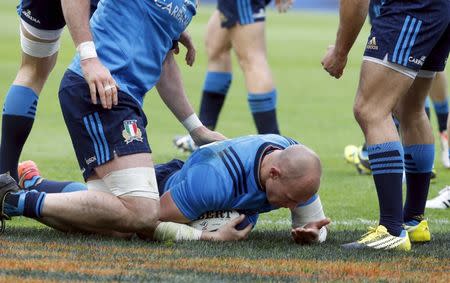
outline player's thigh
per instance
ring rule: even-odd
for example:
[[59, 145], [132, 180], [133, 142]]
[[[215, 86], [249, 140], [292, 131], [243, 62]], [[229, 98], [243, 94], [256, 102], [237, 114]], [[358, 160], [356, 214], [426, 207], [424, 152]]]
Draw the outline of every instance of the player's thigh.
[[357, 94], [354, 107], [355, 115], [358, 118], [373, 120], [390, 115], [400, 98], [407, 92], [413, 81], [413, 79], [384, 65], [370, 61], [363, 61], [361, 71]]
[[142, 109], [132, 96], [119, 91], [119, 103], [112, 109], [104, 109], [100, 106], [91, 103], [89, 88], [83, 77], [71, 71], [67, 71], [62, 80], [59, 93], [60, 102], [64, 118], [85, 180], [91, 180], [96, 177], [103, 178], [110, 172], [136, 167], [153, 167], [151, 156], [151, 149], [148, 142], [146, 130], [147, 120]]
[[237, 25], [233, 27], [230, 31], [231, 33], [232, 45], [239, 59], [240, 60], [255, 61], [260, 60], [265, 60], [267, 51], [266, 49], [265, 30], [265, 22], [257, 22], [252, 24], [246, 25]]
[[425, 102], [427, 96], [431, 88], [433, 78], [429, 78], [417, 77], [411, 86], [406, 94], [401, 97], [396, 107], [395, 115], [399, 119], [401, 123], [406, 123], [408, 119], [417, 116], [424, 114]]
[[437, 72], [436, 75], [435, 79], [433, 81], [432, 86], [430, 92], [430, 96], [433, 101], [439, 102], [443, 102], [448, 99], [448, 84], [446, 75], [444, 71], [442, 72]]
[[229, 54], [231, 47], [231, 42], [229, 30], [221, 26], [220, 17], [220, 12], [216, 10], [208, 21], [205, 39], [205, 45], [208, 56], [208, 58], [215, 58], [220, 56], [225, 53]]
[[20, 33], [21, 31], [21, 43], [23, 52], [28, 55], [39, 58], [49, 57], [57, 52], [59, 48], [59, 39], [65, 24], [64, 16], [62, 10], [60, 1], [46, 0], [22, 0], [19, 4], [17, 11], [19, 15], [21, 24]]

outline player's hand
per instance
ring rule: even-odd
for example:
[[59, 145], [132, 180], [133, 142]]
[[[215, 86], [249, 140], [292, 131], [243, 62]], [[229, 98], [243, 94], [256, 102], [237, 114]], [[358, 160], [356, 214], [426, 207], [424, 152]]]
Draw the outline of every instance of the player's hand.
[[218, 132], [214, 131], [211, 130], [204, 126], [202, 126], [193, 130], [190, 134], [192, 138], [196, 145], [200, 146], [206, 144], [227, 139], [225, 136]]
[[342, 76], [345, 67], [347, 62], [347, 56], [339, 56], [334, 45], [330, 45], [328, 48], [326, 53], [324, 57], [321, 62], [322, 65], [325, 70], [332, 76], [338, 79]]
[[[185, 32], [182, 32], [178, 41], [185, 47], [187, 51], [186, 53], [185, 60], [187, 65], [191, 66], [194, 64], [196, 56], [196, 50], [191, 37], [189, 33], [187, 31], [183, 31]], [[180, 50], [178, 44], [173, 51], [174, 51], [175, 54], [179, 54]]]
[[118, 86], [117, 84], [111, 75], [108, 69], [104, 67], [98, 58], [89, 58], [91, 59], [81, 60], [81, 66], [84, 77], [89, 86], [91, 98], [93, 104], [97, 104], [97, 92], [103, 108], [107, 109], [111, 109], [113, 105], [118, 105]]
[[218, 230], [215, 233], [214, 231], [215, 235], [214, 240], [221, 241], [234, 241], [243, 240], [247, 239], [248, 236], [251, 231], [252, 227], [252, 224], [250, 224], [242, 230], [237, 230], [235, 227], [245, 219], [245, 215], [243, 214], [242, 214], [238, 217], [233, 219]]
[[284, 13], [288, 11], [291, 7], [294, 1], [295, 0], [276, 0], [275, 4], [276, 4], [277, 9], [279, 13]]
[[303, 227], [295, 228], [292, 229], [291, 234], [295, 242], [302, 245], [309, 244], [318, 243], [319, 239], [320, 229], [325, 226], [329, 224], [330, 224], [330, 219], [326, 218], [319, 221], [309, 223]]

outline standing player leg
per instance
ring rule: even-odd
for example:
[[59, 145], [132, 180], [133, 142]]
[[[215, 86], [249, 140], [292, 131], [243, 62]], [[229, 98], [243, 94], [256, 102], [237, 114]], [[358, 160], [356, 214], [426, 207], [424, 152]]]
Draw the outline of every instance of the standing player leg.
[[447, 121], [449, 112], [448, 95], [448, 91], [447, 80], [444, 72], [438, 72], [432, 84], [430, 92], [430, 96], [433, 102], [433, 104], [437, 118], [439, 128], [441, 151], [441, 159], [442, 163], [446, 168], [450, 168], [450, 163], [448, 151], [448, 144]]
[[[427, 198], [434, 158], [434, 139], [431, 126], [424, 110], [425, 99], [432, 85], [433, 78], [420, 77], [420, 72], [408, 93], [399, 101], [397, 114], [400, 120], [401, 133], [403, 142], [407, 189], [406, 199], [403, 216], [406, 227], [418, 225], [423, 220], [426, 198]], [[430, 235], [427, 224], [425, 222], [427, 236], [425, 238], [415, 239], [413, 233], [410, 233], [411, 241], [430, 241]]]
[[355, 117], [364, 133], [368, 147], [369, 159], [376, 188], [380, 207], [380, 225], [386, 228], [388, 233], [395, 237], [404, 237], [402, 206], [402, 180], [404, 164], [403, 157], [403, 148], [391, 115], [398, 101], [408, 90], [414, 80], [401, 73], [376, 63], [364, 61], [362, 66], [360, 82], [354, 108]]
[[267, 58], [267, 54], [265, 34], [265, 21], [261, 21], [246, 25], [237, 25], [230, 30], [233, 47], [237, 55], [241, 67], [244, 73], [248, 92], [248, 102], [259, 134], [273, 133], [279, 134], [278, 124], [276, 114], [276, 108], [277, 92], [275, 88], [269, 64]]
[[41, 39], [33, 35], [23, 26], [27, 24], [22, 22], [21, 29], [22, 62], [16, 77], [6, 96], [3, 109], [2, 124], [2, 136], [0, 148], [0, 173], [4, 173], [9, 172], [12, 177], [18, 181], [17, 167], [19, 158], [24, 145], [33, 126], [39, 95], [46, 81], [56, 62], [59, 45], [59, 38], [61, 31], [41, 31]]
[[208, 23], [205, 41], [205, 45], [208, 58], [208, 68], [204, 83], [200, 111], [199, 115], [202, 122], [205, 126], [211, 129], [215, 129], [220, 112], [222, 108], [232, 80], [231, 47], [230, 34], [228, 30], [221, 27], [220, 15], [219, 11], [216, 10], [211, 17]]

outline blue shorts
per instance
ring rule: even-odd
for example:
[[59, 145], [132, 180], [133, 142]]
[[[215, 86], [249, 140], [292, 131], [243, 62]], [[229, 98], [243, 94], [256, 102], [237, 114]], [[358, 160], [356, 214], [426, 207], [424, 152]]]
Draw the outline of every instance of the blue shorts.
[[107, 162], [113, 159], [115, 155], [120, 156], [141, 153], [151, 153], [151, 149], [148, 143], [146, 131], [147, 121], [146, 117], [137, 101], [128, 94], [119, 91], [119, 103], [110, 110], [102, 108], [101, 104], [94, 105], [91, 101], [89, 88], [83, 77], [80, 76], [69, 70], [67, 70], [64, 75], [60, 87], [59, 94], [59, 98], [62, 111], [83, 176], [86, 181], [94, 172], [94, 168]]
[[370, 24], [372, 25], [374, 19], [378, 17], [380, 15], [380, 11], [383, 0], [370, 0], [369, 8], [368, 12]]
[[415, 71], [423, 70], [436, 72], [444, 70], [450, 47], [450, 31], [449, 27], [450, 19], [450, 0], [410, 0], [406, 1], [392, 0], [386, 0], [381, 6], [379, 16], [373, 20], [373, 24], [364, 55], [382, 60], [386, 59], [390, 62], [404, 66]]
[[178, 171], [183, 167], [184, 163], [183, 161], [176, 159], [174, 159], [169, 162], [162, 164], [158, 164], [155, 166], [155, 170], [158, 187], [159, 193], [161, 197], [165, 192], [166, 191], [165, 186], [169, 177], [173, 175], [174, 173]]
[[[38, 29], [45, 30], [59, 30], [65, 26], [65, 21], [61, 6], [60, 0], [21, 0], [20, 4], [17, 7], [17, 11], [22, 20], [23, 20], [32, 26]], [[91, 16], [96, 9], [99, 1], [100, 0], [91, 0]]]
[[265, 8], [272, 0], [218, 0], [218, 4], [217, 8], [221, 15], [221, 26], [224, 28], [231, 28], [237, 24], [244, 25], [251, 24], [255, 22], [264, 21], [265, 19]]

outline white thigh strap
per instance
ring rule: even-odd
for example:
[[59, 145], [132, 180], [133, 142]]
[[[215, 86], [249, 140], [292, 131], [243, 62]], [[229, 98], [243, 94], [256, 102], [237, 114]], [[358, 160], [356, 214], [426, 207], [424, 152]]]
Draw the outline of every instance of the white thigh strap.
[[56, 41], [47, 43], [34, 41], [27, 38], [23, 35], [22, 31], [20, 31], [21, 46], [24, 53], [25, 53], [31, 56], [39, 58], [43, 58], [48, 57], [54, 54], [59, 50], [60, 46], [60, 41], [58, 38]]
[[149, 198], [157, 200], [159, 199], [159, 195], [156, 178], [155, 172], [154, 168], [150, 167], [137, 167], [135, 168], [131, 168], [120, 170], [114, 171], [105, 176], [103, 179], [104, 182], [111, 192], [113, 194], [116, 196], [128, 196]]

